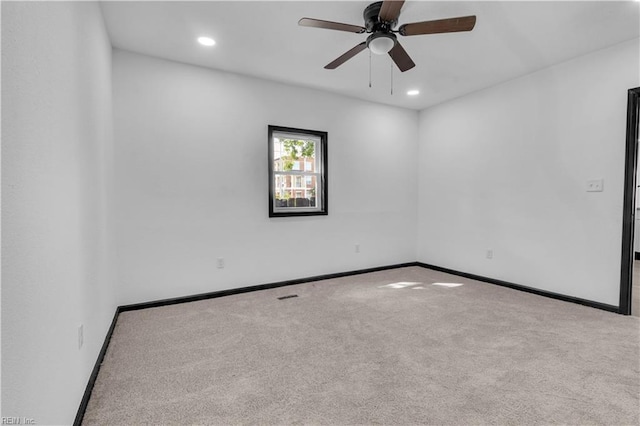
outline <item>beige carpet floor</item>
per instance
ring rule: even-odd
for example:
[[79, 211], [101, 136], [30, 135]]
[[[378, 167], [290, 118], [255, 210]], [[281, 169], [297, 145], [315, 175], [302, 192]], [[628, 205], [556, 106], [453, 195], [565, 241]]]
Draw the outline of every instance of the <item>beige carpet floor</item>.
[[[418, 424], [451, 425], [507, 424], [640, 425], [640, 319], [568, 303], [416, 267], [410, 267], [189, 303], [121, 313], [84, 418], [85, 425], [242, 424]], [[438, 286], [432, 283], [462, 283], [456, 287]], [[294, 294], [299, 297], [281, 300], [277, 297]]]

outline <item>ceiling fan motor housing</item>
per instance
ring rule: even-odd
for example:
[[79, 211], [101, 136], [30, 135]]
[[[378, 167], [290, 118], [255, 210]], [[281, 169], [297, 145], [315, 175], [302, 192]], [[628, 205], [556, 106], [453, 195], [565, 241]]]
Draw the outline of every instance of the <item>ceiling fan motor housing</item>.
[[363, 16], [367, 32], [390, 32], [397, 23], [397, 19], [392, 21], [383, 22], [379, 20], [379, 15], [383, 2], [379, 1], [371, 4], [364, 9]]

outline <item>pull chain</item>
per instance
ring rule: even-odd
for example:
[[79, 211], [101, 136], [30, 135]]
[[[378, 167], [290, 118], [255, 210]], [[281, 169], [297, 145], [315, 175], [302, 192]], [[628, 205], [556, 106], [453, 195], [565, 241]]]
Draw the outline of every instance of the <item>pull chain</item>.
[[369, 50], [369, 88], [373, 87], [372, 86], [371, 71], [371, 50]]
[[391, 68], [390, 69], [390, 81], [391, 79], [390, 86], [391, 86], [390, 90], [390, 94], [393, 95], [393, 61], [391, 61], [390, 64]]

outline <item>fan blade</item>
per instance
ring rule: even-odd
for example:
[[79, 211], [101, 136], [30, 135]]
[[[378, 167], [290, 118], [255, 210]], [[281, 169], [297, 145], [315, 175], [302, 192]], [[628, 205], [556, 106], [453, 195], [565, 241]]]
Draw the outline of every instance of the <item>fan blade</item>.
[[379, 20], [385, 22], [390, 22], [397, 21], [402, 7], [405, 0], [384, 0], [379, 13]]
[[472, 15], [472, 16], [459, 17], [446, 19], [404, 24], [405, 25], [400, 26], [398, 31], [401, 35], [406, 36], [455, 32], [470, 31], [474, 28], [476, 21], [476, 16]]
[[298, 25], [302, 26], [336, 30], [357, 33], [362, 33], [366, 31], [365, 27], [354, 25], [341, 23], [310, 18], [302, 18], [298, 21]]
[[388, 52], [390, 56], [395, 63], [402, 73], [414, 67], [416, 65], [398, 41], [395, 46]]
[[339, 57], [324, 67], [326, 69], [334, 69], [341, 65], [345, 62], [350, 59], [363, 50], [366, 49], [366, 42], [362, 42]]

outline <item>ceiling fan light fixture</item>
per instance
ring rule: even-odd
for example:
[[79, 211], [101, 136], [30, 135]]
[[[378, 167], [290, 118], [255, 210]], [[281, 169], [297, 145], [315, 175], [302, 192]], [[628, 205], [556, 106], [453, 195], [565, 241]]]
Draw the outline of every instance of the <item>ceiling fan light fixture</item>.
[[396, 39], [393, 34], [383, 33], [374, 33], [368, 38], [367, 42], [367, 46], [373, 54], [380, 55], [387, 54], [396, 44]]

